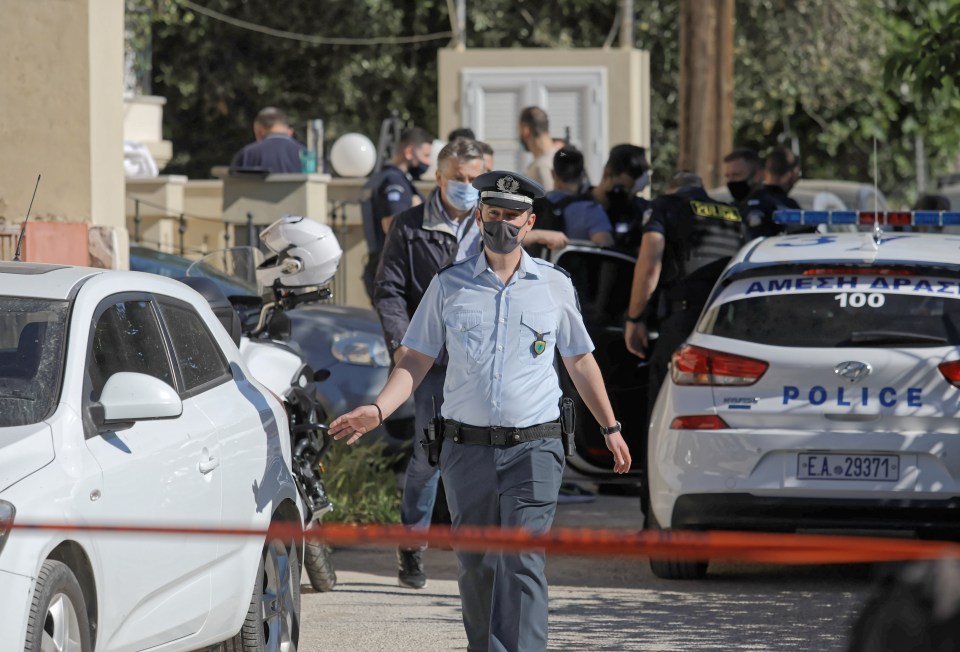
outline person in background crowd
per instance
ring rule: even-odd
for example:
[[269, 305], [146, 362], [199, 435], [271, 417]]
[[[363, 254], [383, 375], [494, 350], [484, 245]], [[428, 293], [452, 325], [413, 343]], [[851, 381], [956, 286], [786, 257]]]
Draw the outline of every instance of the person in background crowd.
[[476, 141], [483, 154], [484, 162], [484, 166], [487, 171], [494, 169], [494, 150], [488, 143], [480, 141]]
[[[549, 203], [550, 217], [557, 219], [560, 228], [570, 240], [588, 240], [600, 246], [612, 246], [614, 242], [612, 225], [603, 207], [589, 194], [585, 196], [580, 193], [585, 183], [584, 157], [580, 151], [571, 146], [566, 146], [557, 151], [554, 156], [552, 173], [554, 181], [554, 190], [547, 193], [545, 200]], [[538, 214], [538, 219], [543, 220], [549, 215]]]
[[530, 152], [535, 157], [525, 171], [525, 175], [542, 186], [546, 191], [553, 190], [552, 166], [554, 154], [557, 148], [549, 132], [549, 121], [546, 112], [539, 107], [531, 106], [523, 109], [520, 114], [518, 128], [519, 139], [524, 151]]
[[301, 173], [300, 152], [305, 150], [305, 146], [293, 139], [284, 111], [274, 107], [265, 107], [257, 115], [253, 124], [255, 141], [242, 148], [234, 157], [230, 165], [230, 171], [260, 171], [272, 173]]
[[[655, 199], [651, 204], [649, 218], [643, 228], [642, 243], [635, 267], [624, 334], [627, 350], [643, 359], [650, 357], [648, 384], [647, 410], [652, 409], [667, 371], [672, 354], [691, 332], [714, 284], [729, 260], [743, 244], [741, 217], [734, 206], [713, 200], [705, 191], [700, 176], [687, 172], [680, 172], [671, 179], [666, 194]], [[659, 335], [651, 357], [648, 352], [647, 321], [656, 321]], [[632, 449], [642, 464], [646, 459], [647, 431], [637, 433], [641, 439]], [[641, 501], [644, 514], [648, 514], [649, 489], [645, 485], [641, 492]]]
[[781, 146], [773, 149], [766, 159], [764, 169], [764, 185], [753, 190], [745, 201], [745, 212], [743, 217], [747, 240], [775, 235], [784, 232], [784, 227], [773, 222], [773, 215], [776, 210], [787, 209], [800, 209], [799, 204], [787, 195], [802, 175], [799, 158], [787, 147]]
[[471, 140], [477, 140], [474, 131], [468, 127], [461, 127], [451, 131], [448, 135], [447, 138], [448, 143], [460, 138]]
[[458, 138], [463, 138], [476, 141], [483, 154], [484, 162], [484, 166], [487, 171], [492, 170], [494, 166], [494, 150], [490, 145], [484, 142], [477, 140], [474, 131], [466, 126], [452, 130], [448, 135], [448, 143]]
[[762, 185], [764, 177], [764, 167], [763, 162], [755, 150], [748, 148], [736, 148], [724, 157], [722, 169], [726, 185], [735, 205], [741, 213], [745, 214], [746, 205], [745, 201], [751, 192]]
[[[479, 235], [472, 216], [478, 202], [478, 193], [471, 183], [484, 172], [483, 154], [475, 141], [457, 137], [445, 146], [438, 155], [436, 176], [437, 186], [425, 202], [397, 215], [387, 236], [375, 282], [374, 305], [382, 324], [387, 344], [396, 365], [407, 350], [401, 344], [410, 322], [429, 284], [439, 269], [449, 263], [479, 253]], [[441, 353], [414, 393], [416, 441], [405, 474], [401, 507], [401, 523], [422, 529], [429, 526], [436, 498], [440, 470], [429, 464], [425, 450], [419, 443], [421, 434], [442, 404], [447, 357]], [[398, 554], [398, 581], [401, 586], [418, 589], [424, 587], [427, 579], [423, 564], [422, 549], [399, 549]]]
[[914, 206], [913, 210], [918, 211], [951, 211], [951, 203], [949, 198], [945, 196], [937, 194], [926, 194], [919, 197]]
[[371, 301], [374, 297], [374, 281], [385, 239], [394, 215], [422, 203], [423, 197], [413, 184], [430, 166], [433, 138], [429, 132], [419, 127], [412, 127], [402, 133], [396, 147], [393, 160], [370, 178], [364, 186], [361, 201], [364, 232], [368, 250], [368, 257], [363, 273], [364, 286]]
[[649, 183], [649, 165], [644, 148], [630, 144], [621, 144], [613, 147], [604, 168], [602, 179], [590, 192], [596, 202], [603, 206], [614, 228], [614, 237], [617, 245], [634, 251], [640, 244], [643, 218], [650, 202], [638, 195]]

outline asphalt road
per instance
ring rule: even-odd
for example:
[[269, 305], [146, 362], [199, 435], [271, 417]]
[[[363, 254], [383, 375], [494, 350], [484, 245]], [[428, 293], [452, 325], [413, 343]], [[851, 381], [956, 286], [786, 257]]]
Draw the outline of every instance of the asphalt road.
[[[661, 580], [651, 574], [646, 560], [550, 556], [546, 565], [550, 584], [550, 650], [626, 651], [631, 650], [664, 651], [713, 650], [839, 652], [845, 650], [849, 628], [872, 584], [874, 569], [864, 566], [832, 566], [804, 567], [714, 564], [705, 580], [685, 582]], [[467, 648], [460, 618], [455, 556], [448, 550], [428, 550], [425, 559], [429, 580], [425, 589], [419, 591], [399, 588], [396, 579], [395, 552], [381, 549], [339, 549], [333, 556], [340, 584], [330, 593], [314, 593], [306, 583], [303, 588], [300, 650], [430, 652]], [[555, 526], [640, 528], [641, 521], [636, 498], [600, 496], [592, 503], [559, 506]]]

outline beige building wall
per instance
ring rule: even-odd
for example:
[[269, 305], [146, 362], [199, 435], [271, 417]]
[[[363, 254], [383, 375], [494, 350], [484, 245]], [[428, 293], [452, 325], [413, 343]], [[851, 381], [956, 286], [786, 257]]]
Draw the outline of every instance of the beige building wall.
[[649, 55], [646, 51], [631, 49], [511, 49], [468, 49], [461, 51], [441, 48], [438, 52], [439, 121], [438, 134], [445, 134], [461, 125], [461, 71], [465, 68], [495, 68], [606, 67], [608, 81], [606, 102], [610, 145], [626, 142], [650, 148], [650, 112]]
[[0, 214], [8, 223], [21, 221], [28, 207], [38, 173], [43, 175], [30, 219], [79, 222], [122, 228], [124, 224], [123, 111], [123, 78], [124, 8], [122, 0], [2, 0], [0, 26], [0, 143]]

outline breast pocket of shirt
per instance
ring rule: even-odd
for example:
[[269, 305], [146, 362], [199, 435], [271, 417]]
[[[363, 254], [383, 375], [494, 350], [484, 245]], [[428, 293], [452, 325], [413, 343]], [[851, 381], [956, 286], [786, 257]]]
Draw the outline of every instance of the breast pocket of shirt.
[[483, 351], [482, 322], [482, 310], [465, 310], [453, 313], [447, 320], [446, 326], [453, 344], [451, 354], [457, 353], [465, 357], [470, 362], [474, 364], [481, 362]]
[[556, 311], [524, 311], [521, 315], [521, 332], [519, 338], [519, 347], [518, 356], [525, 364], [551, 364], [554, 358], [557, 324]]

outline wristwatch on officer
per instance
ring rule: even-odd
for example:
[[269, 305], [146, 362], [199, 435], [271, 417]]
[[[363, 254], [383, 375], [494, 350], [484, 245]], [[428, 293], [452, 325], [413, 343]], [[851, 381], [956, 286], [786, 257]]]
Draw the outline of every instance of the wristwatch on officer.
[[627, 322], [633, 323], [637, 323], [642, 322], [646, 320], [647, 312], [646, 308], [636, 317], [631, 317], [628, 310], [625, 318]]
[[605, 436], [621, 432], [621, 424], [619, 421], [615, 421], [614, 425], [608, 426], [600, 426], [601, 434]]

